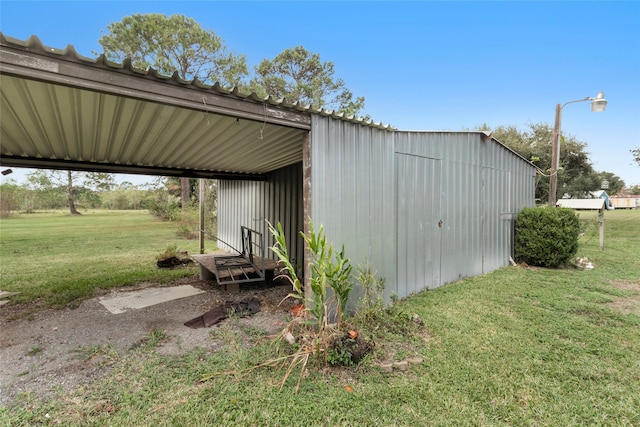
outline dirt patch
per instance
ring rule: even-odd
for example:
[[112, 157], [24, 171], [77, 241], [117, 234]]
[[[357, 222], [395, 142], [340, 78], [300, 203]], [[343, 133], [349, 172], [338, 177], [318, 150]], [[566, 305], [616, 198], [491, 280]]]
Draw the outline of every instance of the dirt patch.
[[632, 292], [633, 293], [640, 293], [640, 282], [632, 282], [616, 281], [610, 283], [616, 288]]
[[35, 307], [5, 306], [0, 308], [0, 406], [9, 406], [19, 394], [29, 392], [35, 397], [46, 398], [61, 390], [66, 391], [71, 390], [81, 384], [92, 382], [109, 372], [110, 364], [104, 350], [94, 357], [90, 356], [98, 347], [123, 354], [139, 345], [154, 330], [163, 330], [168, 337], [156, 351], [161, 354], [178, 356], [199, 348], [214, 351], [221, 343], [211, 338], [211, 328], [194, 329], [184, 326], [185, 322], [227, 301], [239, 301], [250, 296], [257, 298], [261, 304], [260, 312], [250, 317], [240, 319], [242, 324], [257, 327], [269, 334], [277, 334], [284, 328], [287, 314], [292, 303], [289, 299], [279, 306], [283, 299], [290, 291], [290, 286], [277, 284], [273, 286], [253, 285], [233, 294], [222, 292], [214, 282], [187, 277], [165, 285], [146, 283], [136, 287], [122, 288], [111, 293], [122, 293], [149, 287], [172, 286], [189, 284], [205, 291], [205, 293], [119, 314], [112, 314], [95, 298], [87, 300], [74, 309], [32, 311]]
[[607, 304], [608, 307], [620, 311], [625, 314], [635, 314], [640, 315], [640, 282], [612, 282], [612, 285], [616, 288], [630, 292], [629, 296], [617, 298]]

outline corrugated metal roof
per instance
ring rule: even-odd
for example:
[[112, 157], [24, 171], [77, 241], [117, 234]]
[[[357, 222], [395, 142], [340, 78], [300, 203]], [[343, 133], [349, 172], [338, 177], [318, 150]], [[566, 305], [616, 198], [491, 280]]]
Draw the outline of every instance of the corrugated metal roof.
[[9, 166], [38, 167], [168, 175], [228, 178], [259, 178], [265, 173], [302, 161], [302, 137], [310, 130], [311, 113], [385, 129], [391, 129], [379, 124], [287, 102], [285, 99], [261, 98], [254, 94], [242, 94], [237, 88], [226, 89], [217, 84], [210, 86], [197, 80], [187, 81], [180, 79], [175, 72], [171, 77], [160, 75], [154, 69], [140, 70], [132, 67], [128, 60], [121, 64], [108, 61], [103, 54], [95, 60], [80, 56], [71, 45], [63, 50], [45, 47], [35, 35], [24, 42], [0, 34], [0, 125], [0, 163]]

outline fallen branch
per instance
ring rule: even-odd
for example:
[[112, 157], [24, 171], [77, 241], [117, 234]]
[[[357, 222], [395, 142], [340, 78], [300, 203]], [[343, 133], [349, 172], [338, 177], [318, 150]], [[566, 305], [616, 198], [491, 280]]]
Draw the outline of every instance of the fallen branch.
[[254, 366], [238, 371], [233, 371], [215, 372], [204, 376], [197, 381], [197, 383], [202, 383], [210, 380], [217, 376], [234, 375], [243, 374], [239, 377], [241, 377], [256, 369], [268, 366], [272, 367], [276, 365], [280, 361], [286, 360], [295, 356], [295, 355], [289, 355], [274, 359], [269, 360]]
[[316, 349], [312, 347], [304, 347], [290, 355], [283, 356], [278, 358], [268, 360], [259, 364], [238, 371], [238, 370], [219, 372], [215, 372], [204, 376], [197, 381], [197, 383], [203, 383], [212, 379], [218, 376], [231, 375], [241, 378], [253, 371], [260, 368], [267, 367], [274, 367], [282, 362], [284, 367], [284, 361], [291, 360], [281, 381], [279, 389], [281, 391], [291, 374], [298, 364], [302, 363], [300, 374], [297, 382], [295, 391], [297, 392], [299, 389], [302, 377], [308, 364], [309, 358], [311, 355], [317, 353]]

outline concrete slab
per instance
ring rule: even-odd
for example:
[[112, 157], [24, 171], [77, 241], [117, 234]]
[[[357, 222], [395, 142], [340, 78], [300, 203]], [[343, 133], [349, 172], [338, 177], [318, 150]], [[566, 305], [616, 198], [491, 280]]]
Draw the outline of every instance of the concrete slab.
[[11, 296], [19, 294], [21, 292], [15, 292], [1, 291], [0, 289], [0, 307], [10, 302], [10, 300], [3, 298], [7, 298]]
[[1, 291], [0, 289], [0, 298], [4, 298], [15, 295], [19, 294], [21, 292], [15, 292]]
[[182, 285], [182, 286], [158, 288], [149, 288], [138, 291], [124, 293], [113, 296], [100, 297], [99, 302], [108, 310], [114, 314], [120, 314], [132, 309], [138, 309], [174, 300], [188, 297], [200, 294], [206, 292], [189, 285]]

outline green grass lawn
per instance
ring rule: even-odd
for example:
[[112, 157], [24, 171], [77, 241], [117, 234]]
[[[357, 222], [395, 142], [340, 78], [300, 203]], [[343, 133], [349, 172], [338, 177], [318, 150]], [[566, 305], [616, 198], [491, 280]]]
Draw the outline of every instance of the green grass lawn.
[[[95, 290], [130, 285], [143, 281], [167, 281], [181, 276], [194, 274], [195, 269], [160, 270], [156, 266], [156, 257], [171, 245], [176, 245], [179, 249], [194, 253], [199, 251], [198, 240], [182, 240], [177, 237], [177, 223], [157, 221], [147, 211], [86, 211], [82, 216], [72, 216], [64, 212], [40, 213], [16, 216], [0, 220], [0, 290], [21, 293], [11, 299], [19, 303], [36, 302], [40, 307], [73, 305], [93, 294]], [[214, 243], [208, 241], [207, 249], [214, 247]]]
[[[399, 357], [420, 356], [425, 360], [404, 373], [382, 374], [374, 357], [356, 368], [325, 371], [310, 369], [295, 393], [296, 372], [279, 392], [277, 386], [284, 374], [283, 368], [262, 368], [245, 375], [221, 375], [201, 384], [196, 381], [205, 374], [246, 368], [274, 356], [274, 343], [253, 332], [230, 327], [231, 323], [211, 330], [229, 345], [213, 353], [195, 352], [179, 358], [156, 355], [152, 346], [131, 351], [120, 358], [107, 378], [46, 402], [36, 401], [26, 396], [18, 406], [0, 409], [0, 424], [13, 425], [53, 424], [59, 420], [65, 425], [114, 425], [203, 426], [207, 425], [420, 426], [428, 425], [479, 426], [640, 426], [640, 315], [636, 303], [640, 303], [640, 211], [606, 212], [605, 251], [599, 251], [597, 233], [587, 229], [578, 256], [586, 256], [596, 264], [593, 270], [510, 267], [412, 296], [393, 307], [394, 315], [417, 313], [425, 323], [426, 334], [376, 333], [377, 357], [395, 352]], [[162, 250], [166, 242], [150, 250], [144, 258]], [[370, 335], [377, 325], [367, 325]], [[14, 242], [11, 251], [21, 248]], [[3, 236], [3, 259], [6, 250]]]

